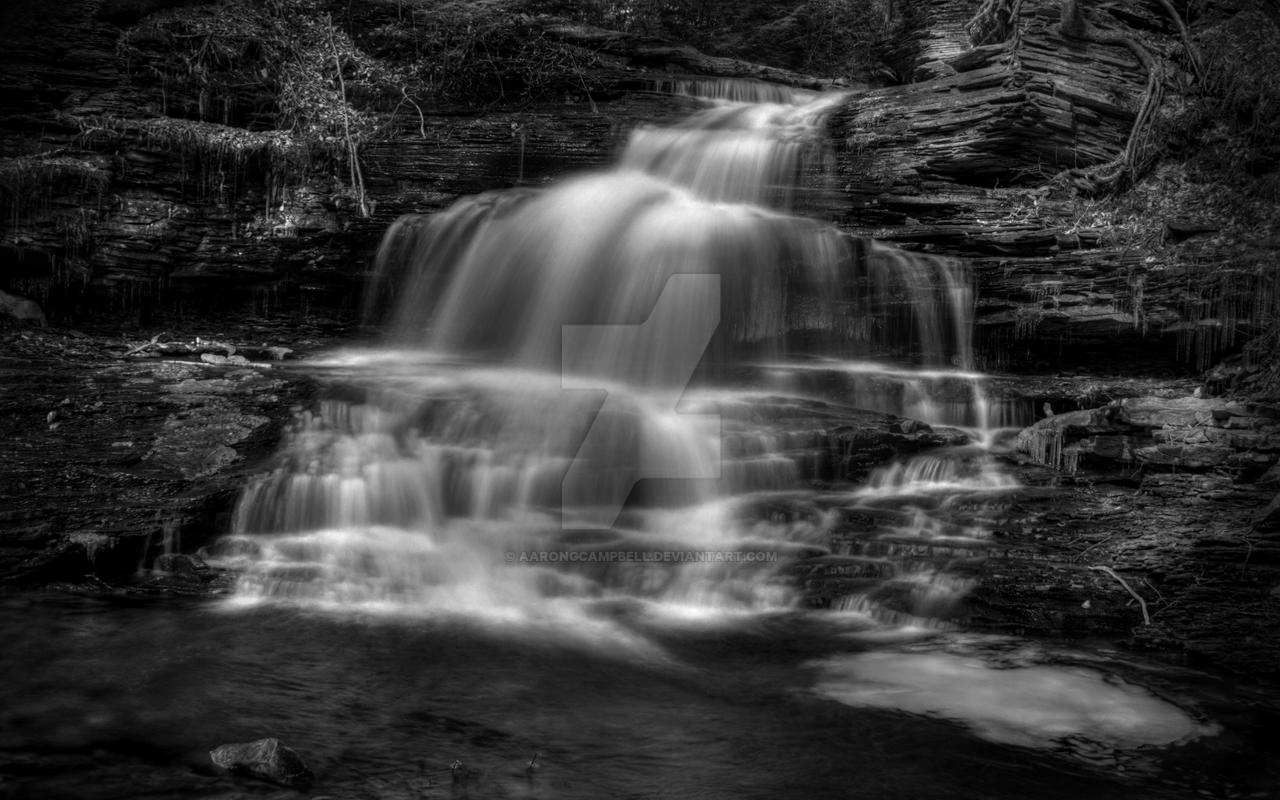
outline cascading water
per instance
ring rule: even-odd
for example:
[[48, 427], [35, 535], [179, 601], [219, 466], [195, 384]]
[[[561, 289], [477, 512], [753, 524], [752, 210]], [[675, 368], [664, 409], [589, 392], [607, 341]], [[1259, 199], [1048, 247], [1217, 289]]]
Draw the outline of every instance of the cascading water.
[[[390, 303], [390, 343], [303, 364], [324, 398], [297, 419], [273, 470], [244, 489], [229, 537], [212, 550], [241, 576], [232, 603], [141, 602], [133, 591], [10, 591], [0, 597], [0, 625], [10, 669], [0, 674], [0, 797], [284, 797], [245, 774], [211, 774], [206, 753], [218, 743], [282, 736], [315, 772], [317, 796], [403, 799], [476, 797], [901, 798], [1222, 800], [1274, 796], [1276, 703], [1256, 686], [1088, 647], [956, 631], [957, 601], [972, 587], [997, 507], [1015, 487], [990, 456], [998, 426], [1024, 424], [1017, 407], [988, 399], [968, 346], [970, 291], [955, 265], [847, 238], [799, 212], [824, 158], [821, 118], [839, 96], [791, 96], [776, 87], [719, 83], [668, 87], [712, 95], [714, 106], [673, 130], [637, 129], [617, 169], [546, 188], [482, 194], [434, 216], [402, 218], [386, 235], [370, 306]], [[921, 422], [945, 445], [917, 451]]]
[[[519, 189], [476, 196], [430, 217], [403, 217], [388, 231], [378, 257], [369, 309], [394, 300], [388, 321], [395, 349], [337, 355], [326, 364], [331, 381], [360, 400], [330, 400], [300, 421], [277, 469], [245, 490], [234, 521], [244, 568], [238, 598], [527, 618], [600, 603], [639, 601], [684, 614], [793, 609], [812, 599], [797, 571], [797, 557], [821, 552], [875, 579], [853, 581], [832, 603], [890, 623], [944, 615], [964, 586], [924, 544], [978, 539], [978, 525], [958, 534], [935, 520], [922, 495], [998, 492], [1009, 487], [980, 449], [920, 458], [881, 469], [860, 489], [831, 467], [831, 432], [859, 407], [984, 432], [991, 418], [968, 343], [972, 296], [962, 272], [949, 262], [853, 239], [822, 223], [792, 213], [827, 161], [822, 122], [844, 95], [804, 93], [737, 81], [673, 87], [709, 96], [709, 107], [674, 128], [637, 128], [613, 170], [566, 180], [542, 191]], [[876, 507], [884, 525], [852, 534], [841, 521]], [[847, 358], [878, 353], [930, 367], [931, 371]], [[824, 355], [800, 359], [787, 352], [801, 338]]]
[[[1176, 707], [1095, 669], [1060, 666], [1034, 647], [1010, 670], [1011, 640], [962, 633], [960, 601], [976, 582], [998, 507], [1016, 487], [991, 455], [999, 426], [1028, 423], [1018, 406], [989, 400], [969, 345], [973, 299], [964, 271], [948, 261], [859, 241], [800, 213], [824, 169], [823, 118], [842, 98], [715, 81], [668, 86], [670, 91], [708, 94], [708, 107], [677, 127], [634, 130], [616, 168], [535, 191], [523, 188], [471, 197], [436, 215], [403, 217], [385, 235], [369, 297], [370, 313], [384, 313], [391, 341], [379, 349], [342, 351], [308, 365], [328, 398], [298, 419], [274, 470], [246, 487], [220, 557], [241, 571], [234, 602], [408, 615], [436, 630], [500, 632], [498, 641], [550, 644], [554, 660], [567, 651], [657, 672], [660, 683], [702, 661], [681, 656], [681, 647], [718, 649], [724, 635], [746, 637], [730, 658], [735, 675], [755, 643], [805, 656], [782, 674], [765, 660], [761, 678], [828, 703], [919, 711], [964, 721], [978, 737], [1042, 748], [1079, 735], [1117, 748], [1161, 744], [1213, 732]], [[907, 454], [885, 459], [896, 440]], [[916, 450], [925, 433], [935, 447]]]

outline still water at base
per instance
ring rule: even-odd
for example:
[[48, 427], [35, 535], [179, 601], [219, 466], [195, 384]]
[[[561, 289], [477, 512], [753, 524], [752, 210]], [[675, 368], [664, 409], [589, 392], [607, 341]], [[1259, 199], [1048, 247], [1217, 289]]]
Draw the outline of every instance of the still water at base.
[[[276, 735], [303, 754], [319, 778], [313, 795], [351, 798], [542, 797], [1180, 798], [1273, 796], [1277, 771], [1264, 735], [1276, 720], [1275, 705], [1208, 676], [1118, 660], [1114, 654], [1064, 650], [1005, 639], [944, 634], [925, 641], [870, 645], [842, 635], [840, 622], [803, 614], [675, 623], [635, 606], [598, 607], [592, 614], [605, 638], [523, 621], [415, 620], [167, 601], [141, 604], [99, 599], [29, 596], [0, 603], [0, 634], [22, 663], [6, 658], [0, 692], [0, 795], [9, 798], [232, 797], [297, 796], [294, 792], [212, 773], [206, 751], [226, 742]], [[466, 784], [453, 781], [449, 766], [456, 759], [468, 767]], [[541, 767], [530, 777], [525, 768], [534, 752]]]

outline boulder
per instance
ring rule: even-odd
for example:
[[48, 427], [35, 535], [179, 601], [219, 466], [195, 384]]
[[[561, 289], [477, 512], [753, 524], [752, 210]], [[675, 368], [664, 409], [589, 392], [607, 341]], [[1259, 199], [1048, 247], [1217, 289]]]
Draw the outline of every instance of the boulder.
[[45, 316], [39, 305], [28, 299], [15, 295], [0, 290], [0, 317], [7, 317], [22, 323], [44, 326], [46, 322]]
[[222, 745], [209, 752], [212, 762], [218, 767], [226, 770], [247, 774], [260, 779], [303, 791], [308, 790], [314, 782], [314, 775], [299, 755], [276, 738], [272, 737], [251, 742], [227, 744]]

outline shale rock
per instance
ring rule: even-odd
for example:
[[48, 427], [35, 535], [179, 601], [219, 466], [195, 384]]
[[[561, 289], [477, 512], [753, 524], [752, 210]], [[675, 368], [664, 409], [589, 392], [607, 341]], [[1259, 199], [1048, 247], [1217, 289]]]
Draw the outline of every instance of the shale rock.
[[877, 423], [844, 425], [830, 430], [827, 435], [827, 452], [834, 478], [838, 480], [857, 480], [863, 478], [874, 468], [900, 455], [908, 455], [939, 447], [964, 445], [969, 442], [968, 436], [959, 430], [948, 428], [935, 428], [918, 421], [888, 417]]
[[[151, 565], [171, 536], [193, 550], [226, 530], [230, 503], [247, 478], [273, 450], [280, 432], [292, 417], [291, 407], [300, 388], [284, 371], [230, 367], [214, 369], [199, 363], [134, 357], [119, 359], [124, 348], [117, 337], [84, 338], [47, 328], [0, 328], [0, 387], [22, 387], [22, 391], [0, 392], [0, 437], [6, 443], [0, 473], [0, 585], [77, 581], [90, 574], [108, 580], [136, 580], [141, 566]], [[216, 576], [192, 576], [163, 563], [146, 584], [164, 589], [217, 588]]]
[[211, 762], [223, 769], [244, 773], [260, 779], [304, 791], [308, 790], [314, 782], [314, 775], [299, 755], [276, 738], [272, 737], [250, 742], [221, 745], [210, 752]]

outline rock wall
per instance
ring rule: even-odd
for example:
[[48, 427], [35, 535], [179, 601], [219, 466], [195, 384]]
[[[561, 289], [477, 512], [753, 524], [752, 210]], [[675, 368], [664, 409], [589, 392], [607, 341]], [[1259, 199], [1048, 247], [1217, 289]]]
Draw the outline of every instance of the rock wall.
[[[336, 150], [298, 153], [286, 133], [260, 125], [263, 88], [250, 83], [215, 103], [194, 80], [158, 82], [141, 68], [177, 46], [162, 36], [138, 34], [148, 19], [206, 5], [196, 2], [78, 0], [50, 8], [26, 0], [10, 5], [0, 48], [0, 288], [41, 301], [55, 323], [73, 323], [94, 315], [146, 323], [151, 308], [187, 311], [238, 303], [261, 313], [283, 303], [346, 302], [356, 295], [381, 232], [399, 214], [430, 212], [465, 194], [517, 184], [536, 184], [609, 162], [630, 127], [686, 114], [689, 101], [651, 91], [661, 80], [703, 72], [814, 85], [815, 79], [609, 32], [547, 23], [529, 28], [582, 61], [581, 86], [553, 99], [467, 109], [411, 100], [374, 108], [383, 127], [359, 147], [369, 213], [358, 210], [347, 161]], [[897, 70], [907, 83], [855, 93], [834, 120], [836, 178], [816, 210], [849, 231], [908, 248], [964, 258], [976, 273], [980, 349], [989, 368], [1108, 362], [1125, 369], [1204, 367], [1257, 331], [1266, 303], [1280, 294], [1257, 278], [1280, 244], [1274, 234], [1223, 246], [1217, 234], [1238, 219], [1229, 205], [1201, 202], [1222, 187], [1151, 170], [1152, 151], [1132, 195], [1144, 202], [1082, 198], [1061, 176], [1065, 170], [1107, 163], [1125, 151], [1149, 76], [1130, 48], [1063, 33], [1059, 0], [1021, 0], [1000, 41], [976, 46], [968, 39], [974, 0], [933, 0], [913, 6], [897, 47]], [[1096, 27], [1139, 41], [1167, 72], [1159, 123], [1189, 98], [1186, 50], [1175, 23], [1137, 0], [1085, 6]], [[413, 54], [392, 35], [405, 26], [393, 5], [365, 0], [333, 7], [334, 20], [363, 50], [405, 68]]]
[[[359, 150], [370, 212], [362, 215], [353, 203], [347, 163], [329, 153], [299, 152], [286, 133], [255, 125], [248, 111], [261, 89], [250, 86], [226, 102], [228, 123], [190, 118], [208, 99], [181, 95], [192, 87], [157, 84], [122, 55], [124, 37], [149, 11], [163, 14], [200, 3], [119, 3], [85, 0], [52, 6], [25, 1], [6, 9], [12, 24], [0, 26], [0, 203], [0, 287], [39, 300], [55, 322], [76, 323], [95, 316], [146, 322], [151, 306], [183, 310], [244, 304], [260, 312], [280, 303], [316, 297], [340, 301], [353, 295], [383, 230], [399, 214], [431, 212], [462, 195], [515, 184], [536, 184], [608, 162], [630, 126], [680, 115], [688, 103], [648, 93], [644, 73], [620, 63], [606, 75], [611, 85], [631, 87], [518, 107], [511, 104], [486, 110], [403, 106], [380, 116], [384, 127]], [[370, 1], [348, 10], [353, 39], [371, 36], [393, 7]], [[139, 36], [130, 43], [159, 59], [174, 42]], [[658, 76], [668, 74], [659, 62], [649, 68]]]
[[[1267, 275], [1276, 258], [1276, 220], [1265, 198], [1250, 196], [1250, 181], [1265, 180], [1265, 169], [1237, 177], [1230, 166], [1173, 142], [1195, 137], [1187, 110], [1216, 89], [1194, 75], [1202, 55], [1191, 56], [1175, 20], [1150, 3], [1083, 4], [1101, 42], [1063, 31], [1061, 4], [1056, 0], [1022, 0], [1002, 4], [1014, 16], [993, 44], [958, 43], [957, 11], [977, 3], [926, 3], [920, 8], [930, 32], [907, 65], [917, 82], [874, 90], [852, 100], [834, 122], [841, 184], [829, 211], [847, 229], [906, 248], [963, 257], [973, 266], [979, 291], [978, 332], [989, 367], [1021, 366], [1040, 369], [1060, 363], [1141, 370], [1204, 366], [1258, 332], [1273, 313], [1275, 287]], [[1133, 137], [1136, 164], [1115, 195], [1081, 196], [1071, 175], [1112, 163], [1126, 152]], [[1135, 119], [1145, 103], [1149, 72], [1125, 38], [1146, 52], [1158, 69], [1158, 102], [1149, 125], [1135, 130]], [[1210, 10], [1229, 20], [1240, 4]], [[1202, 29], [1223, 22], [1207, 18], [1193, 21]], [[1233, 142], [1236, 158], [1245, 150]]]

